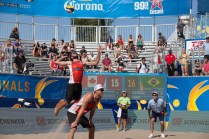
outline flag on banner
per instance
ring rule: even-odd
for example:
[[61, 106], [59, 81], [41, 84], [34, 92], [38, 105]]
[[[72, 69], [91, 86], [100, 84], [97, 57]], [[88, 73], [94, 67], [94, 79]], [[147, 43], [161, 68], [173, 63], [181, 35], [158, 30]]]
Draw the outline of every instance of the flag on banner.
[[103, 84], [101, 85], [105, 87], [106, 85], [106, 76], [102, 75], [95, 76], [89, 75], [84, 75], [82, 82], [83, 89], [84, 88], [92, 88], [96, 85], [99, 84]]

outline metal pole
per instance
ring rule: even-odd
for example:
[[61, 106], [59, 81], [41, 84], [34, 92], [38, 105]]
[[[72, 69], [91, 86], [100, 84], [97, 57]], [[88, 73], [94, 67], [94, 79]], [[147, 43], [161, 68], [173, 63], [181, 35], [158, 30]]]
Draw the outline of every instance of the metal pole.
[[96, 42], [99, 46], [100, 44], [100, 34], [101, 36], [100, 31], [100, 27], [99, 29], [100, 23], [100, 19], [98, 19], [97, 31], [96, 34], [97, 32], [96, 38]]
[[32, 16], [32, 39], [34, 42], [35, 38], [35, 27], [34, 20], [34, 16]]

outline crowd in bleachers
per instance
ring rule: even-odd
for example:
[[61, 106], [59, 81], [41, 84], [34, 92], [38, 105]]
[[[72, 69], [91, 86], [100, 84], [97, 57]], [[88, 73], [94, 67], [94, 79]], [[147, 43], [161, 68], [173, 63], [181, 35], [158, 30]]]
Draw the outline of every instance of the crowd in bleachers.
[[[203, 46], [203, 50], [205, 54], [205, 58], [203, 62], [199, 59], [195, 59], [195, 64], [193, 70], [191, 66], [191, 59], [190, 55], [186, 54], [185, 49], [182, 49], [182, 54], [178, 57], [173, 54], [171, 49], [167, 49], [167, 40], [160, 31], [158, 34], [158, 41], [156, 47], [150, 52], [151, 58], [146, 57], [146, 45], [141, 34], [140, 33], [137, 37], [135, 41], [131, 33], [130, 35], [126, 45], [122, 35], [118, 35], [118, 37], [115, 41], [109, 34], [103, 47], [103, 55], [101, 58], [100, 63], [96, 66], [86, 66], [86, 71], [94, 71], [91, 69], [97, 69], [97, 71], [108, 72], [128, 72], [128, 68], [134, 65], [136, 73], [159, 73], [166, 72], [170, 76], [178, 76], [180, 75], [184, 76], [195, 75], [193, 76], [208, 75], [209, 73], [209, 64], [208, 60], [209, 50], [209, 38], [207, 37], [205, 42]], [[66, 56], [65, 60], [70, 60], [71, 55], [72, 51], [77, 51], [79, 54], [79, 58], [84, 64], [87, 61], [94, 61], [96, 56], [93, 51], [88, 51], [84, 45], [81, 49], [76, 47], [74, 40], [71, 40], [70, 42], [66, 42], [63, 40], [57, 41], [54, 37], [49, 44], [36, 42], [34, 44], [31, 52], [33, 57], [38, 58], [45, 58], [49, 63], [49, 67], [51, 71], [51, 75], [63, 76], [68, 75], [67, 71], [67, 67], [64, 67], [56, 65], [55, 61], [60, 57]], [[21, 58], [25, 56], [20, 54], [23, 53], [23, 46], [19, 37], [19, 33], [18, 28], [15, 27], [12, 31], [9, 39], [2, 46], [1, 50], [2, 54], [1, 61], [5, 60], [4, 53], [11, 53], [14, 58], [13, 64], [14, 62], [13, 68], [19, 73], [23, 72], [24, 68], [23, 64], [27, 63], [27, 61]], [[177, 29], [178, 37], [183, 38], [182, 34], [182, 30]], [[150, 66], [153, 66], [152, 70], [150, 70]], [[181, 29], [182, 26], [179, 25]], [[191, 73], [189, 72], [194, 71]]]

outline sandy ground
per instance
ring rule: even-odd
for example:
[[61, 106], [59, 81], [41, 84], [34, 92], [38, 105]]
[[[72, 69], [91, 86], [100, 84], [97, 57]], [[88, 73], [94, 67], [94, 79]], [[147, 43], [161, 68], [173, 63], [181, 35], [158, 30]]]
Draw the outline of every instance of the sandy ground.
[[[144, 139], [148, 138], [149, 132], [150, 131], [140, 130], [129, 130], [125, 132], [119, 131], [121, 132], [117, 132], [112, 130], [108, 130], [106, 131], [96, 131], [95, 135], [95, 139]], [[0, 139], [67, 139], [67, 133], [62, 133], [54, 132], [52, 133], [34, 134], [23, 134], [5, 135], [0, 135]], [[165, 132], [166, 138], [169, 139], [209, 139], [209, 133], [205, 133], [187, 132]], [[77, 132], [75, 136], [75, 139], [88, 139], [88, 133], [86, 132]], [[160, 139], [160, 132], [156, 131], [154, 134], [156, 139]]]

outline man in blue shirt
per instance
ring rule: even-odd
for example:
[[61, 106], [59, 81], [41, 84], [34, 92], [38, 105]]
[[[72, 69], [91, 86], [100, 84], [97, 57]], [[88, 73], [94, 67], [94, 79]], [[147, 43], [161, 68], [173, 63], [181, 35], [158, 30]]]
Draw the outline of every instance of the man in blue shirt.
[[[159, 98], [158, 97], [158, 93], [156, 92], [154, 92], [152, 93], [153, 99], [151, 99], [148, 103], [148, 116], [150, 120], [150, 128], [151, 134], [147, 137], [152, 138], [155, 136], [153, 135], [154, 129], [154, 122], [156, 122], [157, 118], [158, 117], [160, 121], [161, 129], [161, 137], [164, 138], [165, 138], [164, 131], [164, 115], [166, 116], [167, 114], [166, 105], [163, 99]], [[149, 112], [153, 111], [152, 112], [152, 113]]]
[[206, 37], [206, 42], [203, 43], [204, 59], [205, 58], [207, 58], [209, 61], [209, 36]]

